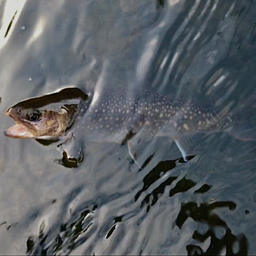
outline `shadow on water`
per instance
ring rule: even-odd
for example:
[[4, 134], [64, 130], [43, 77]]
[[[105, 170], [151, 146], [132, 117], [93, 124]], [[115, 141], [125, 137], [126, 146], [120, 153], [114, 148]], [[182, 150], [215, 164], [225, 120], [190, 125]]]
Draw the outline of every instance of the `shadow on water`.
[[[202, 234], [197, 230], [193, 233], [192, 238], [199, 243], [203, 243], [208, 239], [210, 240], [208, 248], [202, 249], [199, 245], [189, 244], [186, 247], [188, 255], [219, 255], [225, 251], [225, 255], [248, 255], [248, 241], [243, 233], [235, 237], [225, 221], [218, 216], [214, 211], [215, 210], [223, 208], [227, 208], [231, 211], [236, 210], [236, 203], [231, 201], [223, 202], [205, 203], [200, 204], [193, 202], [182, 203], [180, 211], [176, 220], [175, 223], [181, 230], [188, 217], [199, 223], [203, 223], [208, 226], [208, 230]], [[165, 161], [158, 164], [143, 180], [144, 186], [135, 196], [135, 201], [138, 200], [142, 193], [148, 189], [158, 179], [171, 169], [175, 168], [177, 161], [181, 162], [184, 159], [179, 159], [172, 161]], [[175, 176], [170, 176], [142, 200], [141, 207], [146, 206], [148, 212], [151, 207], [155, 205], [159, 198], [171, 184], [180, 177]], [[184, 177], [178, 181], [173, 188], [169, 190], [169, 197], [173, 197], [176, 193], [183, 193], [188, 191], [196, 185], [194, 181], [185, 177]], [[205, 184], [198, 189], [194, 191], [194, 194], [202, 194], [208, 192], [212, 186]], [[222, 238], [216, 237], [216, 229], [220, 227], [225, 228], [225, 234], [222, 234]], [[193, 159], [195, 157], [189, 157], [189, 160]]]
[[[217, 215], [214, 211], [215, 210], [223, 208], [227, 208], [231, 211], [235, 211], [236, 205], [234, 202], [228, 201], [230, 202], [217, 202], [209, 204], [204, 203], [199, 205], [193, 202], [185, 203], [181, 206], [180, 212], [176, 220], [176, 225], [181, 229], [183, 225], [189, 217], [198, 223], [204, 223], [209, 229], [203, 233], [197, 230], [193, 232], [192, 238], [199, 243], [203, 243], [209, 240], [209, 246], [204, 250], [198, 245], [190, 244], [186, 246], [187, 251], [189, 255], [220, 255], [225, 252], [225, 255], [248, 255], [248, 240], [244, 234], [234, 235], [231, 230], [228, 226], [226, 222]], [[224, 231], [220, 239], [216, 234], [216, 230], [221, 227]]]
[[[149, 217], [152, 208], [163, 195], [167, 194], [170, 200], [174, 199], [179, 194], [194, 194], [195, 198], [206, 193], [211, 193], [212, 186], [206, 183], [197, 188], [197, 182], [185, 176], [172, 175], [172, 170], [177, 166], [184, 166], [183, 160], [181, 158], [174, 160], [161, 162], [143, 178], [143, 187], [139, 190], [136, 189], [134, 199], [129, 202], [123, 202], [132, 209], [123, 214], [113, 213], [105, 219], [103, 224], [99, 222], [101, 208], [125, 196], [121, 194], [114, 194], [108, 198], [103, 195], [93, 200], [80, 202], [77, 206], [71, 209], [70, 206], [85, 189], [84, 185], [74, 188], [64, 199], [59, 208], [60, 208], [56, 221], [47, 223], [43, 219], [40, 223], [37, 235], [27, 237], [26, 248], [27, 255], [54, 255], [75, 253], [80, 247], [85, 248], [79, 253], [88, 254], [96, 254], [97, 245], [101, 240], [106, 241], [110, 240], [109, 247], [105, 252], [115, 251], [128, 231], [131, 219], [137, 219], [138, 223], [142, 223], [144, 219]], [[224, 219], [219, 216], [217, 212], [224, 211], [228, 214], [235, 211], [237, 206], [235, 202], [229, 201], [218, 201], [211, 203], [202, 203], [191, 201], [181, 202], [179, 208], [175, 214], [177, 218], [172, 222], [172, 226], [164, 227], [174, 231], [177, 227], [181, 233], [187, 221], [196, 223], [195, 228], [191, 230], [191, 239], [183, 245], [189, 255], [248, 255], [248, 241], [244, 233], [235, 235]], [[47, 207], [42, 207], [35, 210], [33, 214], [29, 216], [30, 222], [37, 222], [44, 214], [45, 208], [49, 208], [49, 204]], [[123, 251], [123, 254], [131, 254], [134, 240], [133, 238], [127, 245], [127, 249]], [[141, 244], [141, 249], [134, 254], [144, 254], [144, 249]], [[51, 203], [52, 207], [58, 202], [54, 199]], [[149, 192], [150, 186], [158, 186]], [[166, 174], [167, 176], [164, 182], [162, 179]], [[193, 155], [190, 160], [194, 159]], [[190, 222], [189, 226], [193, 227]], [[148, 194], [143, 197], [146, 192]], [[146, 205], [146, 213], [144, 211]]]
[[[64, 253], [70, 252], [80, 245], [86, 242], [88, 238], [95, 230], [93, 226], [94, 218], [94, 213], [98, 207], [97, 202], [87, 202], [79, 206], [79, 208], [72, 212], [69, 221], [63, 222], [62, 218], [64, 218], [69, 203], [78, 195], [82, 188], [78, 187], [71, 192], [67, 197], [67, 200], [61, 207], [62, 210], [60, 214], [60, 218], [58, 222], [53, 224], [51, 228], [47, 232], [45, 229], [45, 224], [43, 221], [40, 226], [38, 237], [34, 237], [30, 236], [27, 240], [27, 249], [26, 253], [29, 255], [55, 255], [59, 252]], [[49, 239], [52, 235], [52, 233], [56, 233], [57, 230], [57, 236], [49, 243]], [[52, 204], [56, 204], [56, 200], [53, 200]]]
[[[155, 167], [144, 177], [143, 182], [143, 187], [135, 196], [135, 201], [137, 201], [141, 194], [145, 191], [155, 182], [163, 176], [164, 176], [164, 174], [168, 172], [174, 168], [180, 163], [184, 163], [184, 159], [180, 158], [172, 161], [163, 161], [161, 162]], [[142, 204], [148, 204], [151, 197], [153, 197], [151, 205], [147, 205], [147, 212], [150, 208], [150, 206], [152, 206], [157, 202], [158, 196], [159, 195], [163, 194], [164, 191], [166, 187], [167, 186], [171, 185], [173, 181], [177, 179], [179, 177], [168, 177], [167, 179], [156, 188], [154, 189], [152, 193], [148, 194], [144, 200], [143, 198]], [[181, 189], [180, 192], [184, 192], [188, 190], [190, 187], [187, 189], [185, 189], [186, 184], [183, 181], [183, 186], [184, 190]], [[191, 156], [187, 158], [190, 160], [194, 158], [194, 156]], [[171, 190], [170, 192], [170, 197], [171, 195]], [[147, 162], [149, 161], [148, 159]]]

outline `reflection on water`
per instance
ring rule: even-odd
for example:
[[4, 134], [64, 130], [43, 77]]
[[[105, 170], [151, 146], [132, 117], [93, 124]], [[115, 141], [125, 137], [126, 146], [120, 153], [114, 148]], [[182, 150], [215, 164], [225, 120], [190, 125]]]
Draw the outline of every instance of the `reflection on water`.
[[[123, 206], [129, 206], [128, 212], [122, 214], [112, 211], [113, 216], [105, 217], [104, 223], [100, 224], [100, 208], [117, 201], [125, 195], [116, 194], [104, 199], [104, 196], [95, 200], [85, 201], [74, 208], [69, 208], [83, 190], [83, 187], [77, 187], [66, 196], [66, 199], [60, 207], [61, 210], [57, 221], [47, 225], [47, 221], [39, 220], [43, 216], [39, 212], [34, 214], [38, 215], [34, 220], [38, 219], [39, 223], [38, 234], [33, 236], [29, 236], [26, 243], [27, 247], [27, 252], [29, 255], [46, 254], [64, 254], [75, 253], [77, 249], [81, 247], [86, 249], [77, 251], [84, 254], [97, 254], [97, 241], [94, 239], [103, 239], [108, 245], [103, 252], [108, 253], [112, 251], [120, 251], [116, 249], [122, 242], [122, 237], [127, 239], [127, 233], [132, 232], [129, 228], [129, 222], [133, 219], [137, 219], [137, 225], [145, 219], [149, 213], [150, 207], [154, 207], [160, 197], [167, 193], [170, 198], [174, 198], [177, 193], [189, 193], [194, 186], [198, 185], [194, 181], [185, 177], [174, 176], [170, 176], [160, 183], [161, 184], [144, 198], [140, 199], [141, 194], [160, 180], [159, 172], [167, 172], [166, 168], [172, 161], [160, 163], [158, 167], [150, 172], [143, 180], [144, 185], [142, 189], [136, 193], [135, 200], [129, 202], [124, 202]], [[198, 224], [190, 231], [191, 235], [191, 241], [183, 245], [186, 250], [188, 255], [217, 255], [225, 253], [227, 255], [248, 255], [248, 240], [244, 234], [235, 235], [232, 231], [227, 222], [217, 214], [217, 209], [223, 209], [227, 211], [235, 211], [237, 206], [235, 202], [229, 201], [219, 201], [210, 203], [182, 202], [175, 219], [173, 219], [172, 226], [165, 226], [169, 230], [175, 230], [175, 225], [182, 233], [183, 227], [189, 219]], [[210, 191], [212, 186], [204, 183], [200, 188], [194, 190], [193, 194], [203, 194]], [[139, 251], [129, 248], [132, 244], [128, 238], [129, 243], [123, 252], [126, 254], [135, 253], [139, 254]], [[146, 212], [143, 210], [145, 203], [147, 206]], [[141, 202], [134, 207], [136, 201]], [[57, 202], [53, 199], [52, 203], [53, 205]], [[175, 160], [171, 163], [175, 166]], [[171, 241], [170, 246], [174, 246]], [[176, 180], [176, 184], [172, 185]], [[68, 218], [64, 217], [68, 214]]]
[[[2, 113], [10, 106], [24, 99], [49, 93], [67, 84], [72, 84], [86, 91], [107, 88], [127, 88], [132, 92], [141, 85], [167, 96], [171, 94], [192, 101], [217, 107], [224, 111], [234, 113], [233, 117], [247, 120], [231, 131], [231, 135], [221, 133], [208, 135], [189, 145], [188, 162], [184, 162], [178, 149], [166, 139], [147, 142], [138, 149], [142, 154], [138, 159], [141, 169], [131, 159], [125, 146], [112, 143], [86, 143], [84, 152], [79, 161], [55, 150], [57, 142], [44, 145], [29, 140], [11, 140], [1, 135], [0, 180], [0, 254], [54, 255], [58, 254], [89, 255], [105, 254], [116, 255], [160, 254], [177, 255], [247, 255], [255, 253], [255, 179], [255, 142], [245, 139], [254, 135], [255, 119], [254, 113], [255, 77], [255, 3], [251, 1], [186, 1], [174, 0], [108, 1], [107, 5], [99, 1], [81, 1], [74, 5], [72, 1], [44, 2], [25, 2], [7, 15], [7, 0], [0, 4], [1, 21], [6, 17], [0, 29], [2, 46], [0, 54], [1, 108]], [[1, 132], [11, 125], [11, 120], [2, 116]]]
[[[178, 160], [168, 161], [163, 161], [161, 162], [155, 167], [144, 177], [143, 181], [144, 187], [136, 194], [135, 199], [137, 201], [143, 191], [145, 191], [160, 178], [164, 177], [164, 174], [176, 167], [176, 163], [179, 161], [183, 163], [184, 163], [183, 159], [176, 159]], [[142, 207], [144, 204], [148, 204], [147, 208], [147, 212], [150, 208], [150, 206], [152, 206], [157, 202], [158, 198], [164, 191], [166, 187], [171, 185], [173, 181], [174, 181], [179, 177], [174, 177], [170, 176], [162, 183], [157, 187], [149, 194], [142, 200]], [[184, 178], [176, 184], [175, 189], [170, 190], [170, 197], [176, 193], [180, 192], [184, 192], [188, 190], [190, 188], [195, 185], [191, 180], [187, 180]], [[188, 160], [193, 159], [193, 157], [188, 157]], [[149, 205], [149, 200], [151, 201], [151, 205]]]
[[[225, 221], [220, 218], [213, 210], [220, 208], [225, 207], [232, 211], [234, 211], [237, 205], [233, 202], [230, 201], [226, 202], [217, 202], [210, 204], [206, 204], [204, 203], [198, 206], [196, 203], [190, 202], [182, 205], [181, 210], [176, 220], [176, 224], [180, 229], [188, 218], [191, 218], [197, 222], [208, 226], [208, 230], [203, 230], [204, 234], [197, 230], [194, 232], [192, 238], [199, 243], [204, 244], [208, 239], [209, 246], [204, 251], [199, 245], [191, 244], [187, 245], [186, 248], [188, 252], [188, 255], [219, 255], [224, 253], [227, 255], [248, 255], [248, 242], [246, 236], [242, 234], [235, 236], [230, 229]], [[222, 233], [220, 238], [218, 230], [221, 226], [224, 230]]]

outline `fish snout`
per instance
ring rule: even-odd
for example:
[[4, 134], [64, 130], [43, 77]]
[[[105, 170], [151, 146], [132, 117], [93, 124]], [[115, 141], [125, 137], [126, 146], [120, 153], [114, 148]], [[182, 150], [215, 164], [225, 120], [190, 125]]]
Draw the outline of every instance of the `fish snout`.
[[12, 107], [8, 109], [7, 112], [4, 113], [4, 114], [13, 118], [16, 118], [14, 117], [20, 115], [21, 111], [21, 108], [14, 108]]

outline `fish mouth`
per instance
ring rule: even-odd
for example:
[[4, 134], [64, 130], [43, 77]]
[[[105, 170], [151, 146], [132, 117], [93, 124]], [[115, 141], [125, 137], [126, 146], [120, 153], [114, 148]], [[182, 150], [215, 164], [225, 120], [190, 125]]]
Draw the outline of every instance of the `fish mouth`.
[[26, 138], [35, 138], [35, 136], [31, 131], [30, 127], [28, 127], [23, 123], [25, 122], [24, 120], [20, 120], [19, 118], [15, 116], [10, 113], [10, 109], [5, 113], [4, 114], [10, 117], [15, 121], [15, 125], [14, 125], [7, 129], [4, 133], [5, 136], [13, 138], [25, 139]]

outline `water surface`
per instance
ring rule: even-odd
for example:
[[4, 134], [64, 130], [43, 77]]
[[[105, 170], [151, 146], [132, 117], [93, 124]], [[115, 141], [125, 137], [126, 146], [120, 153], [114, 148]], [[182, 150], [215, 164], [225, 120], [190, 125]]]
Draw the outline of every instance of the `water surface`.
[[[196, 255], [201, 254], [246, 255], [256, 253], [255, 240], [255, 142], [239, 140], [225, 133], [212, 133], [197, 142], [191, 150], [188, 163], [184, 163], [177, 147], [164, 138], [150, 141], [143, 150], [145, 165], [141, 170], [131, 160], [126, 147], [113, 143], [103, 143], [91, 142], [86, 144], [84, 162], [77, 168], [66, 168], [57, 161], [63, 157], [54, 144], [45, 146], [31, 140], [14, 140], [1, 136], [0, 175], [0, 253], [5, 254], [140, 254]], [[163, 95], [171, 94], [194, 102], [205, 103], [222, 109], [233, 110], [248, 100], [255, 91], [255, 3], [250, 1], [108, 1], [107, 5], [99, 1], [79, 1], [74, 5], [72, 1], [44, 2], [25, 1], [18, 6], [9, 4], [9, 0], [1, 3], [1, 20], [0, 81], [1, 111], [26, 98], [48, 93], [69, 84], [92, 90], [114, 87], [127, 87], [132, 93], [140, 85], [152, 88]], [[1, 132], [11, 125], [13, 121], [2, 115]]]

